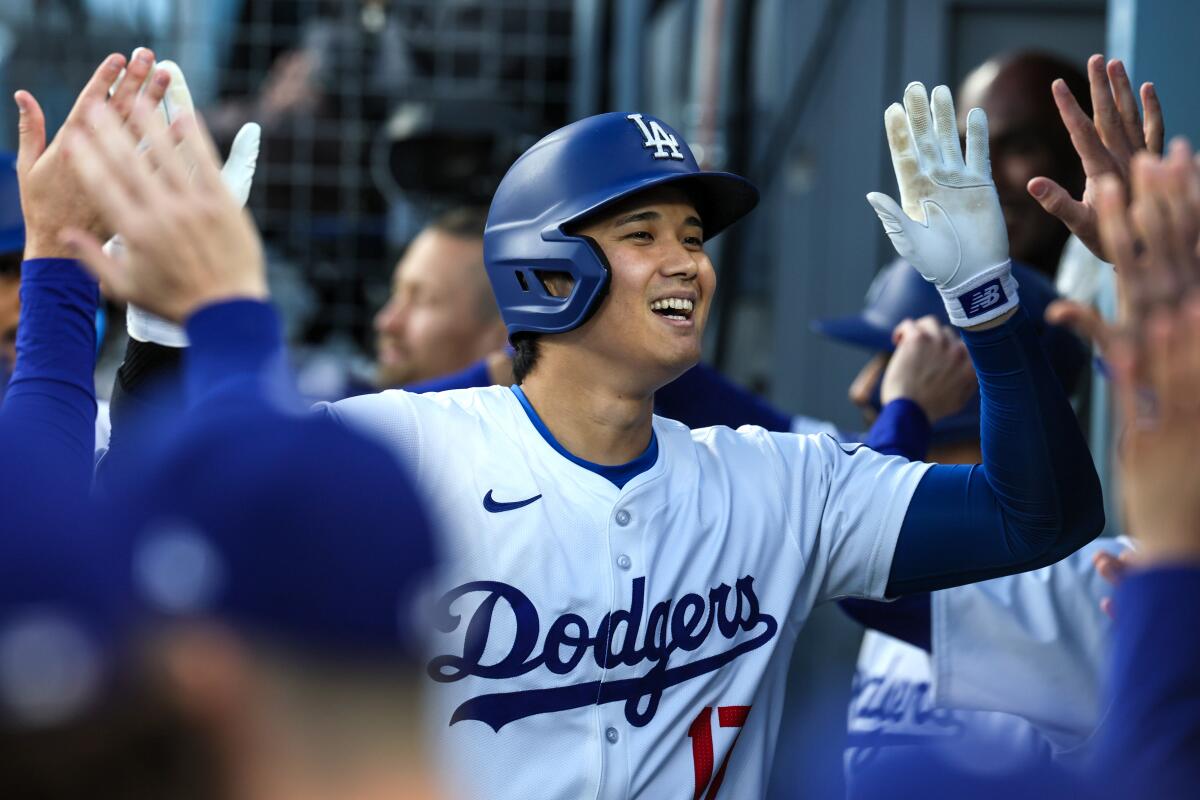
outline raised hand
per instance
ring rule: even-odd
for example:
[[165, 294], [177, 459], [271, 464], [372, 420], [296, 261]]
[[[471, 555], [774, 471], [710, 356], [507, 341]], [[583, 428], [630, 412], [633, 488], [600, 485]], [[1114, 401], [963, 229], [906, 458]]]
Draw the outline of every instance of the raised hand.
[[[229, 155], [221, 171], [222, 179], [239, 204], [244, 206], [249, 196], [258, 158], [261, 132], [260, 125], [248, 122], [239, 131], [233, 142]], [[128, 304], [126, 311], [126, 324], [129, 335], [135, 339], [173, 347], [184, 347], [188, 345], [187, 333], [179, 326], [169, 322], [133, 304]], [[170, 78], [170, 83], [154, 117], [156, 123], [166, 126], [186, 115], [195, 114], [194, 103], [183, 72], [174, 61], [163, 60], [155, 69], [166, 73]], [[115, 236], [105, 244], [105, 253], [117, 257], [122, 253], [123, 243], [119, 236]], [[188, 172], [192, 174], [194, 165], [189, 165]]]
[[967, 118], [966, 159], [960, 147], [952, 98], [948, 87], [937, 86], [932, 93], [932, 109], [923, 84], [913, 82], [906, 88], [903, 107], [893, 103], [885, 112], [884, 121], [902, 204], [876, 191], [867, 196], [898, 253], [940, 290], [953, 324], [972, 328], [1006, 316], [1017, 305], [1016, 284], [1011, 275], [1007, 235], [1000, 205], [990, 173], [987, 122], [983, 109], [972, 109]]
[[[22, 89], [13, 96], [19, 108], [19, 145], [17, 167], [26, 232], [25, 258], [68, 257], [72, 255], [60, 240], [59, 233], [67, 227], [107, 237], [105, 216], [93, 197], [81, 190], [79, 181], [69, 164], [61, 141], [72, 132], [86, 128], [85, 109], [108, 99], [108, 91], [126, 66], [125, 57], [113, 53], [100, 64], [78, 97], [57, 136], [47, 145], [44, 113], [32, 94]], [[148, 49], [138, 48], [126, 68], [127, 77], [108, 100], [111, 117], [122, 125], [127, 125], [135, 97], [154, 67], [154, 54]], [[170, 80], [168, 75], [162, 73], [148, 82], [144, 93], [147, 100], [156, 103], [162, 98]]]
[[1195, 468], [1195, 454], [1200, 446], [1200, 280], [1200, 261], [1195, 253], [1200, 222], [1200, 177], [1193, 166], [1191, 150], [1184, 141], [1175, 141], [1166, 160], [1142, 154], [1133, 159], [1130, 178], [1134, 201], [1127, 205], [1124, 188], [1118, 178], [1107, 175], [1098, 181], [1096, 204], [1101, 238], [1116, 267], [1123, 301], [1123, 323], [1109, 332], [1108, 357], [1113, 369], [1124, 430], [1121, 449], [1122, 491], [1128, 526], [1140, 542], [1139, 561], [1200, 561], [1200, 473]]
[[897, 348], [889, 361], [881, 381], [881, 401], [884, 405], [898, 398], [907, 398], [920, 406], [931, 424], [960, 410], [978, 387], [975, 371], [961, 337], [953, 328], [940, 324], [935, 316], [927, 316], [917, 320], [905, 320], [898, 325], [892, 335]]
[[1058, 79], [1051, 86], [1056, 105], [1082, 163], [1086, 179], [1083, 196], [1077, 201], [1060, 185], [1048, 177], [1036, 177], [1029, 182], [1027, 189], [1046, 211], [1055, 216], [1101, 260], [1112, 262], [1111, 254], [1106, 252], [1099, 232], [1096, 205], [1097, 179], [1103, 175], [1114, 175], [1128, 186], [1131, 161], [1136, 153], [1146, 151], [1156, 155], [1162, 152], [1164, 132], [1162, 110], [1152, 83], [1143, 83], [1140, 92], [1145, 118], [1141, 118], [1129, 78], [1121, 61], [1113, 58], [1106, 66], [1102, 55], [1093, 55], [1087, 63], [1094, 117], [1089, 119], [1063, 81]]
[[238, 298], [261, 299], [267, 296], [261, 241], [247, 213], [222, 181], [217, 150], [196, 117], [185, 114], [168, 128], [154, 125], [157, 101], [138, 97], [131, 118], [140, 130], [149, 131], [139, 151], [138, 137], [107, 107], [94, 103], [86, 114], [91, 127], [72, 130], [67, 142], [72, 164], [86, 193], [98, 203], [108, 224], [124, 239], [125, 253], [119, 258], [105, 253], [100, 240], [93, 232], [77, 228], [67, 231], [63, 238], [105, 284], [111, 294], [179, 324], [204, 305]]

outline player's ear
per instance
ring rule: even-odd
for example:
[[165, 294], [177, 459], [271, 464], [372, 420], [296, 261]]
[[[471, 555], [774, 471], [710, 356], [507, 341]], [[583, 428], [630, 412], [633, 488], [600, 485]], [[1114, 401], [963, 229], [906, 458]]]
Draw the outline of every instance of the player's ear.
[[534, 272], [549, 294], [554, 297], [563, 298], [569, 297], [574, 285], [574, 280], [569, 273], [558, 271], [546, 271], [538, 270]]

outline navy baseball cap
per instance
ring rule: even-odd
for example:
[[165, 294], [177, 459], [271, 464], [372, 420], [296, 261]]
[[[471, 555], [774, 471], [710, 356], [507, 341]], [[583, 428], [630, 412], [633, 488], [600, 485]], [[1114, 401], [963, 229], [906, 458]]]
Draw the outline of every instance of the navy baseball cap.
[[[897, 259], [883, 268], [871, 283], [862, 310], [855, 314], [816, 320], [812, 324], [813, 330], [831, 338], [876, 351], [893, 351], [892, 332], [901, 321], [933, 315], [944, 325], [951, 325], [942, 298], [936, 287], [902, 259]], [[1013, 274], [1020, 288], [1020, 300], [1032, 320], [1041, 324], [1046, 307], [1059, 296], [1050, 281], [1030, 267], [1014, 262], [1012, 266]]]
[[[939, 291], [903, 259], [897, 259], [883, 268], [869, 286], [863, 310], [853, 315], [815, 320], [811, 326], [814, 331], [834, 339], [874, 351], [893, 352], [892, 331], [902, 321], [932, 315], [943, 325], [951, 324]], [[1058, 296], [1053, 284], [1043, 275], [1028, 266], [1015, 262], [1011, 266], [1020, 289], [1020, 301], [1034, 325], [1051, 366], [1065, 391], [1072, 391], [1087, 360], [1087, 350], [1081, 341], [1067, 329], [1047, 324], [1044, 319], [1045, 310]], [[979, 397], [977, 392], [960, 411], [935, 423], [933, 430], [936, 440], [943, 441], [978, 435]], [[874, 404], [879, 405], [879, 386], [876, 386]]]
[[109, 518], [117, 525], [127, 556], [131, 594], [148, 619], [208, 618], [282, 644], [333, 654], [413, 658], [420, 652], [420, 634], [410, 610], [438, 562], [431, 525], [414, 486], [397, 460], [380, 446], [324, 416], [286, 414], [264, 408], [244, 408], [188, 422], [185, 429], [167, 437], [158, 452], [136, 467], [138, 473], [108, 482], [123, 487], [110, 502]]
[[16, 169], [16, 155], [10, 152], [0, 152], [0, 254], [23, 251], [25, 243], [25, 227], [20, 202], [19, 188]]
[[[109, 474], [107, 484], [119, 488], [90, 504], [70, 502], [59, 489], [23, 493], [25, 500], [5, 510], [6, 530], [0, 541], [0, 724], [25, 726], [63, 723], [88, 710], [102, 695], [129, 644], [145, 629], [182, 620], [210, 619], [256, 639], [327, 657], [412, 662], [420, 658], [424, 632], [413, 609], [439, 562], [429, 521], [407, 473], [385, 449], [325, 417], [287, 415], [264, 408], [241, 408], [216, 416], [193, 415], [175, 432], [158, 427], [158, 443]], [[5, 474], [18, 464], [2, 458]], [[146, 442], [143, 430], [133, 440]]]
[[0, 420], [0, 507], [4, 522], [0, 545], [0, 725], [34, 727], [59, 724], [87, 708], [100, 695], [107, 680], [114, 646], [129, 616], [127, 586], [120, 578], [120, 557], [113, 541], [94, 528], [87, 509], [85, 481], [76, 481], [35, 434], [5, 419]]

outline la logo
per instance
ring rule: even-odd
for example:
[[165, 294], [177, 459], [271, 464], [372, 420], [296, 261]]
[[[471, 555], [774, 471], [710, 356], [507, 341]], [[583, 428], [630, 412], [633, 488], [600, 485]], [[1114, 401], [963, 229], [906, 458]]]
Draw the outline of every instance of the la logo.
[[644, 138], [644, 148], [656, 148], [652, 156], [656, 159], [670, 158], [683, 161], [684, 157], [680, 151], [678, 141], [675, 136], [668, 133], [657, 120], [650, 119], [648, 126], [640, 113], [627, 115], [627, 119], [635, 122]]

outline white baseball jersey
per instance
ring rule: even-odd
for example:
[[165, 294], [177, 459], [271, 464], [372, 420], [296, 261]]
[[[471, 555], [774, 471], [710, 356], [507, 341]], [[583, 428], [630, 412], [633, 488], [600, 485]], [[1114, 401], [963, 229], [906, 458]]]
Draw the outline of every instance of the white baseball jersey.
[[432, 660], [434, 723], [441, 731], [451, 778], [468, 779], [465, 795], [490, 798], [583, 798], [762, 797], [770, 769], [792, 647], [797, 633], [814, 604], [841, 596], [882, 597], [897, 537], [914, 489], [928, 466], [838, 443], [832, 437], [777, 434], [758, 428], [696, 430], [657, 416], [653, 422], [658, 454], [653, 465], [620, 488], [567, 454], [530, 416], [510, 387], [493, 387], [417, 395], [394, 390], [329, 405], [331, 415], [377, 437], [405, 457], [447, 539], [452, 573], [438, 590], [439, 632]]
[[1112, 589], [1094, 570], [1090, 559], [1096, 551], [1122, 552], [1129, 542], [1109, 539], [1095, 541], [1053, 566], [931, 594], [931, 653], [876, 631], [867, 631], [859, 656], [850, 711], [846, 774], [851, 797], [858, 777], [867, 770], [890, 770], [912, 746], [939, 747], [939, 754], [969, 770], [983, 768], [998, 773], [1014, 772], [1048, 757], [1070, 764], [1080, 760], [1101, 716], [1101, 691], [1110, 622], [1098, 604]]

